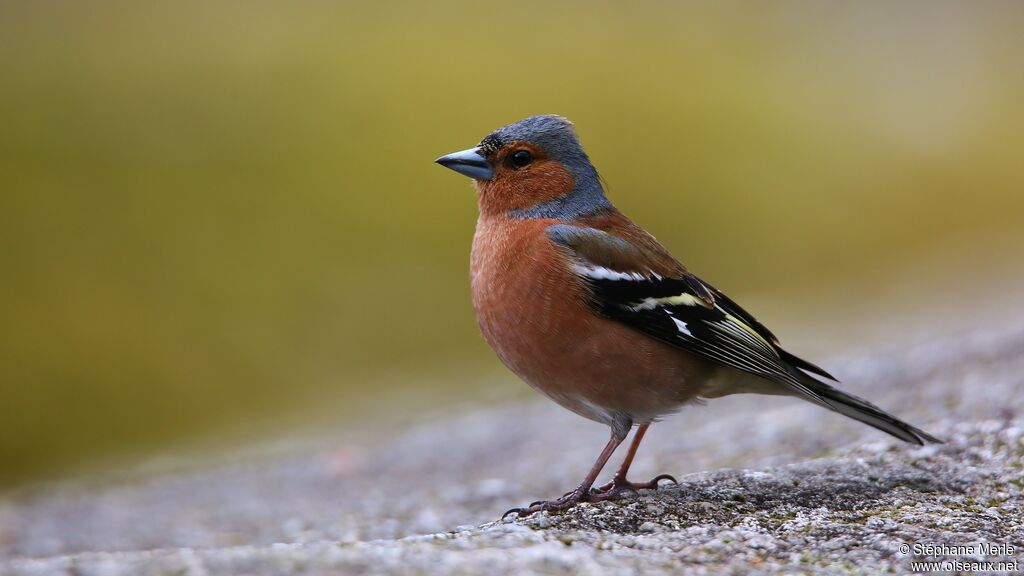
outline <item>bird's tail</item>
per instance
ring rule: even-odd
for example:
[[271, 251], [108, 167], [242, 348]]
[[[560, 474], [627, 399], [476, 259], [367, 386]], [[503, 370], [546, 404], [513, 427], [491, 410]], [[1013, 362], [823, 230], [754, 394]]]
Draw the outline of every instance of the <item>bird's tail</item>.
[[878, 429], [907, 442], [922, 445], [926, 443], [942, 443], [942, 441], [924, 431], [898, 419], [865, 400], [846, 393], [799, 370], [794, 370], [801, 384], [813, 394], [803, 394], [807, 399], [839, 413]]

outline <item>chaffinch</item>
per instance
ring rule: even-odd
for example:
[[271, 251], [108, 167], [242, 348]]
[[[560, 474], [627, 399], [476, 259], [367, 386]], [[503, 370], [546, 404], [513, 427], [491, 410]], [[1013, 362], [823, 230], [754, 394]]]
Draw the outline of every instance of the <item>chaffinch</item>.
[[[541, 510], [565, 510], [579, 503], [617, 498], [674, 478], [663, 474], [648, 482], [632, 483], [625, 476], [649, 424], [691, 402], [738, 393], [753, 393], [796, 396], [869, 425], [910, 443], [940, 442], [937, 438], [892, 416], [867, 401], [840, 391], [822, 380], [837, 380], [823, 369], [782, 349], [775, 335], [718, 289], [692, 274], [649, 234], [613, 207], [570, 122], [556, 115], [534, 116], [495, 130], [475, 147], [441, 157], [436, 162], [475, 180], [479, 212], [470, 258], [473, 308], [482, 334], [504, 364], [534, 388], [576, 414], [611, 426], [611, 437], [580, 486], [557, 499], [510, 510], [522, 517]], [[592, 486], [604, 465], [634, 425], [638, 427], [625, 459], [611, 481], [600, 487]]]

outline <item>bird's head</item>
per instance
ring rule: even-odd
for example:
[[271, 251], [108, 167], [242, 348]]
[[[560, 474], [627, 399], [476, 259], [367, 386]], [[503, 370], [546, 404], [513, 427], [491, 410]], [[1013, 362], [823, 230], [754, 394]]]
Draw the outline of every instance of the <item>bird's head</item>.
[[475, 147], [438, 158], [436, 162], [475, 180], [481, 213], [492, 215], [501, 215], [517, 218], [539, 218], [570, 219], [610, 208], [596, 171], [580, 144], [571, 122], [559, 116], [542, 115], [528, 118], [495, 130]]

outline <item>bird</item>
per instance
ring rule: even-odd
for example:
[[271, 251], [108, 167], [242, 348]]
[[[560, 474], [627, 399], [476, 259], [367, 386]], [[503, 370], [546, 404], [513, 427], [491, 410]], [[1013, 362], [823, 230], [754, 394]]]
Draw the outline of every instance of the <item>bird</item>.
[[[512, 509], [502, 516], [565, 511], [581, 503], [621, 498], [677, 480], [663, 473], [646, 482], [631, 482], [626, 475], [649, 425], [689, 404], [738, 393], [794, 396], [859, 421], [912, 444], [941, 443], [939, 439], [828, 383], [839, 381], [822, 368], [783, 349], [774, 333], [721, 291], [692, 273], [651, 235], [615, 208], [607, 197], [602, 180], [582, 146], [573, 123], [558, 115], [537, 115], [496, 129], [471, 148], [439, 157], [435, 162], [473, 180], [479, 209], [470, 258], [471, 301], [481, 334], [502, 362], [522, 380], [568, 410], [610, 427], [610, 438], [580, 485], [560, 497]], [[607, 484], [593, 485], [609, 459], [636, 426], [636, 432], [621, 465]]]

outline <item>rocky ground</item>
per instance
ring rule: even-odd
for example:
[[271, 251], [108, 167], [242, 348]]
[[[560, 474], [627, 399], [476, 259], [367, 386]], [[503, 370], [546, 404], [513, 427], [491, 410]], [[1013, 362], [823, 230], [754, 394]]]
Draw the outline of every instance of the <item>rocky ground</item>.
[[[844, 381], [844, 387], [947, 440], [945, 445], [913, 447], [809, 404], [790, 399], [751, 397], [728, 398], [688, 409], [652, 428], [633, 468], [638, 478], [671, 471], [681, 484], [617, 502], [581, 506], [563, 515], [538, 514], [523, 520], [496, 520], [504, 509], [558, 495], [575, 485], [604, 443], [608, 431], [545, 402], [483, 409], [426, 422], [382, 441], [349, 443], [345, 448], [237, 458], [199, 469], [106, 482], [76, 482], [40, 487], [0, 500], [0, 575], [57, 574], [77, 575], [352, 574], [652, 574], [680, 572], [871, 573], [912, 571], [917, 546], [969, 546], [970, 550], [939, 550], [940, 561], [1007, 562], [1003, 565], [960, 565], [968, 572], [983, 568], [1024, 569], [1024, 330], [1013, 330], [939, 339], [909, 347], [895, 342], [886, 354], [855, 354], [826, 362]], [[979, 542], [1003, 547], [986, 554]]]

